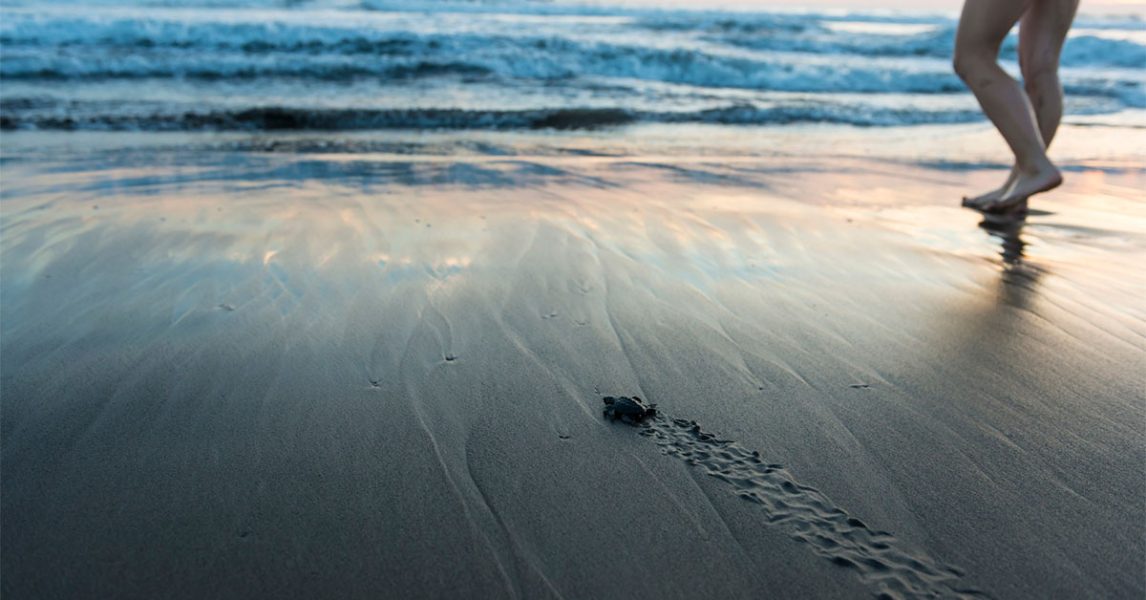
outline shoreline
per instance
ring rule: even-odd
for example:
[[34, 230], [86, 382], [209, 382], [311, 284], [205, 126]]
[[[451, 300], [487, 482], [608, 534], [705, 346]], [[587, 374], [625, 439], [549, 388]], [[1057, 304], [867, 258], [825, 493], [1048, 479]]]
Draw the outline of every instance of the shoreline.
[[[3, 152], [68, 149], [83, 151], [94, 149], [162, 147], [170, 151], [191, 150], [321, 153], [323, 144], [340, 154], [387, 154], [374, 148], [389, 146], [407, 148], [401, 155], [467, 157], [516, 155], [545, 156], [564, 151], [607, 153], [603, 157], [664, 155], [668, 156], [775, 157], [913, 158], [922, 156], [932, 160], [959, 155], [961, 163], [1006, 166], [1009, 155], [1003, 141], [986, 120], [972, 123], [867, 127], [832, 123], [747, 126], [714, 124], [632, 124], [616, 127], [522, 130], [427, 130], [405, 129], [353, 131], [100, 131], [6, 130]], [[1146, 163], [1146, 110], [1126, 110], [1113, 115], [1067, 115], [1051, 155], [1061, 161], [1108, 160]], [[932, 141], [921, 145], [920, 138]]]

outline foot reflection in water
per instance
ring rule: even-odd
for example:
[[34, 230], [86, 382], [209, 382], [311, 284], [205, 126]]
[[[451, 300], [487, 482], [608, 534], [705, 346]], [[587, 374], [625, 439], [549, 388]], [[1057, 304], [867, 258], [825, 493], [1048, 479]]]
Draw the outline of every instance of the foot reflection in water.
[[1024, 250], [1027, 244], [1022, 238], [1022, 231], [1026, 221], [1027, 212], [1024, 210], [1006, 214], [984, 213], [984, 218], [978, 225], [1001, 244], [1000, 254], [1004, 267], [1000, 284], [1000, 299], [1006, 304], [1022, 308], [1028, 304], [1034, 292], [1040, 273], [1038, 268], [1024, 261]]
[[1026, 211], [1007, 214], [998, 214], [984, 213], [984, 218], [978, 225], [1001, 243], [1001, 254], [1004, 264], [1010, 267], [1015, 267], [1020, 265], [1024, 256], [1023, 251], [1026, 245], [1020, 236], [1026, 221]]

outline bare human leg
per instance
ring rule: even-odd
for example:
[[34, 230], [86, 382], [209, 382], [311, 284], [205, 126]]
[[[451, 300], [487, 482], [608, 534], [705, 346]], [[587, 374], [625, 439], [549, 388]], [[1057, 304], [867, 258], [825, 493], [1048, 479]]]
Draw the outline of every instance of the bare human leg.
[[[1058, 76], [1059, 60], [1064, 42], [1078, 8], [1079, 0], [1036, 0], [1021, 17], [1019, 39], [1019, 60], [1023, 76], [1024, 88], [1032, 104], [1041, 136], [1048, 149], [1055, 136], [1063, 114], [1063, 91]], [[988, 207], [1000, 198], [1014, 182], [1018, 175], [1018, 166], [1012, 168], [1007, 180], [1000, 188], [979, 196], [966, 200], [966, 205], [976, 207]]]
[[1030, 100], [1019, 84], [997, 65], [998, 49], [1008, 32], [1034, 2], [1030, 0], [966, 0], [956, 37], [955, 70], [973, 91], [983, 110], [1009, 145], [1015, 157], [1015, 177], [998, 197], [983, 205], [975, 205], [980, 209], [1003, 210], [1014, 207], [1031, 195], [1054, 188], [1061, 183], [1061, 175], [1046, 156], [1045, 147]]
[[[1063, 44], [1078, 8], [1079, 0], [1036, 0], [1020, 19], [1019, 58], [1025, 90], [1032, 104], [1041, 136], [1048, 149], [1055, 136], [1063, 114], [1063, 89], [1058, 77], [1058, 68]], [[1019, 173], [1015, 165], [1003, 186], [988, 193], [966, 201], [967, 206], [981, 207], [988, 212], [1001, 212], [1011, 214], [1025, 213], [1027, 206], [1025, 198], [1012, 207], [999, 209], [993, 206], [1014, 183]]]
[[1042, 138], [1048, 148], [1054, 138], [1061, 120], [1063, 111], [1063, 90], [1058, 75], [1059, 60], [1064, 42], [1078, 8], [1079, 0], [1037, 0], [1021, 18], [1019, 41], [1019, 58], [1025, 90], [1034, 109]]

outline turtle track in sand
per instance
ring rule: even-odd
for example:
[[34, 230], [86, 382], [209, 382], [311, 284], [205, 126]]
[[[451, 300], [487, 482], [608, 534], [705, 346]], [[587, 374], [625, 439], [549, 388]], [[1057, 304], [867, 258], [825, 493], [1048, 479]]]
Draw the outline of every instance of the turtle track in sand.
[[730, 484], [735, 495], [761, 506], [769, 523], [784, 528], [793, 539], [805, 543], [817, 554], [842, 567], [854, 570], [864, 582], [876, 588], [878, 598], [986, 598], [987, 594], [960, 586], [962, 571], [911, 549], [888, 532], [869, 529], [863, 522], [849, 514], [816, 489], [800, 484], [781, 465], [765, 463], [758, 453], [704, 431], [693, 421], [656, 416], [639, 425], [641, 435], [652, 438], [665, 454], [677, 457], [689, 464], [701, 468], [708, 475]]

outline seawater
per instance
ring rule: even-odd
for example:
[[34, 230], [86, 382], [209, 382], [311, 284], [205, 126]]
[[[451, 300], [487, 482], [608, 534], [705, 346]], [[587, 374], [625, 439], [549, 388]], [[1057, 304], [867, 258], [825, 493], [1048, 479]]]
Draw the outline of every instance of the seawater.
[[[610, 127], [633, 123], [703, 123], [753, 125], [822, 122], [880, 126], [967, 122], [982, 119], [976, 103], [950, 69], [956, 21], [952, 14], [824, 11], [774, 12], [692, 9], [660, 10], [621, 5], [525, 1], [262, 1], [258, 0], [19, 2], [0, 3], [0, 126], [6, 129], [223, 130], [521, 129]], [[1111, 115], [1146, 108], [1146, 23], [1134, 17], [1080, 17], [1064, 49], [1062, 74], [1071, 115]], [[1017, 75], [1015, 36], [1011, 36], [1001, 55]]]

